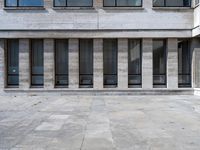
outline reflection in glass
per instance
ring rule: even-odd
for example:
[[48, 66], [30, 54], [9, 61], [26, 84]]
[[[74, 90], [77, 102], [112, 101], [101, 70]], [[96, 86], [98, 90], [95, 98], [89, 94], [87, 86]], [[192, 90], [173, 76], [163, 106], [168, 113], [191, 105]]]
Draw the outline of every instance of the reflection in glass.
[[166, 85], [166, 40], [161, 40], [157, 39], [159, 40], [153, 40], [153, 84], [156, 85]]
[[133, 7], [142, 6], [142, 0], [104, 0], [104, 6], [117, 7]]
[[19, 41], [15, 39], [9, 39], [11, 40], [7, 40], [7, 85], [10, 86], [15, 85], [15, 86], [19, 85]]
[[79, 55], [79, 68], [80, 66], [79, 71], [80, 71], [79, 73], [80, 77], [79, 79], [80, 87], [92, 87], [93, 85], [93, 40], [91, 39], [80, 39], [79, 44], [80, 44]]
[[68, 84], [68, 40], [64, 40], [60, 39], [59, 40], [55, 40], [55, 82], [56, 86], [67, 86]]
[[179, 87], [191, 87], [191, 60], [190, 56], [191, 58], [190, 51], [190, 42], [187, 40], [179, 40], [178, 45], [178, 65], [179, 81]]
[[162, 7], [190, 7], [191, 5], [191, 0], [153, 0], [153, 6]]
[[44, 56], [43, 52], [44, 54], [43, 45], [43, 40], [35, 39], [33, 40], [31, 40], [31, 85], [34, 86], [42, 86], [44, 81], [43, 76], [44, 72], [43, 61]]
[[104, 76], [104, 86], [109, 86], [116, 87], [117, 85], [117, 51], [118, 53], [117, 46], [117, 39], [104, 39], [103, 42], [103, 60]]
[[129, 86], [132, 85], [141, 85], [141, 67], [142, 63], [141, 56], [141, 40], [130, 39], [129, 41], [128, 56], [128, 79], [129, 77], [128, 82]]

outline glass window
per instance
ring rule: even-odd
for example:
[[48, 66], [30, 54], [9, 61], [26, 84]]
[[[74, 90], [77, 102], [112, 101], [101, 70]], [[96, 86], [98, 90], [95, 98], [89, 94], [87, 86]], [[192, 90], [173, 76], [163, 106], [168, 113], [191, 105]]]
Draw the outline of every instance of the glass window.
[[59, 40], [55, 40], [55, 85], [58, 86], [68, 86], [68, 40], [64, 40], [60, 39]]
[[6, 0], [5, 2], [5, 6], [17, 6], [17, 0]]
[[113, 7], [141, 7], [142, 5], [142, 0], [104, 0], [104, 6]]
[[43, 77], [44, 73], [42, 72], [44, 72], [43, 61], [44, 55], [43, 44], [43, 40], [35, 39], [33, 40], [31, 40], [31, 85], [34, 86], [43, 86], [44, 81]]
[[44, 4], [43, 0], [6, 0], [6, 6], [10, 7], [14, 6], [19, 7], [28, 7], [26, 6], [31, 7], [42, 7]]
[[117, 85], [117, 53], [118, 51], [117, 46], [118, 48], [117, 43], [117, 39], [104, 39], [103, 42], [103, 59], [104, 75], [104, 87], [116, 87]]
[[79, 73], [79, 81], [80, 87], [93, 87], [93, 40], [91, 39], [80, 39], [79, 42]]
[[11, 40], [7, 40], [7, 85], [10, 86], [18, 86], [19, 84], [19, 44], [18, 40], [14, 39], [9, 39]]
[[92, 7], [93, 5], [93, 0], [54, 0], [54, 6], [57, 7], [55, 6], [60, 6], [67, 7], [65, 6], [74, 7]]
[[191, 0], [153, 0], [153, 6], [156, 7], [190, 7], [191, 5]]
[[131, 39], [129, 40], [128, 57], [128, 81], [129, 87], [131, 87], [135, 85], [141, 85], [141, 67], [142, 63], [141, 54], [141, 40]]
[[166, 40], [153, 40], [153, 84], [156, 85], [166, 85]]
[[189, 40], [179, 40], [178, 45], [178, 65], [179, 81], [179, 87], [191, 87], [191, 59], [190, 48], [190, 44]]

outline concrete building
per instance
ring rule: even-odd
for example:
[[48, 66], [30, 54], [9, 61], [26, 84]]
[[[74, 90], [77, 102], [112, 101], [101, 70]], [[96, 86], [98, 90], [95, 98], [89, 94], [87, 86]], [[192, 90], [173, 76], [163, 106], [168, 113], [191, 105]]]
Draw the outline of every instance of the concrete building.
[[154, 93], [164, 94], [177, 93], [198, 94], [198, 88], [200, 88], [200, 8], [198, 0], [89, 0], [4, 0], [0, 0], [0, 93], [4, 94], [11, 93], [35, 93], [56, 92], [54, 93], [89, 92], [95, 94], [99, 92], [110, 93], [116, 92], [121, 93], [136, 94], [141, 93], [145, 94]]

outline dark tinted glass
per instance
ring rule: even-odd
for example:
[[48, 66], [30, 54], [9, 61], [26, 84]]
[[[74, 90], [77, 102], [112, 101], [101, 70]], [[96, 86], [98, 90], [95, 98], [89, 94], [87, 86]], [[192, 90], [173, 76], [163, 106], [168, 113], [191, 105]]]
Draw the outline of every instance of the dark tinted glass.
[[190, 46], [190, 42], [187, 40], [179, 40], [178, 47], [178, 65], [179, 81], [179, 87], [190, 87], [191, 85], [191, 61]]
[[166, 40], [153, 40], [153, 79], [154, 85], [165, 85], [166, 83]]
[[68, 40], [56, 40], [55, 43], [55, 83], [58, 87], [58, 85], [67, 86], [68, 84]]
[[117, 86], [117, 51], [118, 53], [117, 46], [117, 39], [104, 39], [103, 44], [103, 59], [104, 75], [104, 85], [112, 85]]
[[12, 40], [8, 40], [7, 43], [7, 83], [8, 87], [10, 85], [19, 85], [19, 44], [18, 40], [14, 40], [16, 39]]
[[67, 4], [66, 0], [54, 0], [54, 6], [66, 6]]
[[142, 0], [104, 0], [104, 6], [108, 6], [115, 7], [119, 6], [120, 7], [126, 7], [141, 6], [142, 4]]
[[79, 59], [79, 67], [80, 67], [79, 69], [80, 79], [79, 83], [85, 87], [92, 87], [93, 83], [93, 40], [91, 39], [81, 39], [80, 42]]
[[92, 5], [92, 0], [67, 0], [67, 6], [73, 6], [71, 7], [75, 6], [80, 7], [78, 6], [83, 7], [91, 7]]
[[43, 65], [44, 52], [43, 47], [43, 40], [40, 40], [36, 39], [38, 40], [34, 39], [36, 40], [31, 40], [31, 84], [35, 86], [40, 85], [40, 86], [43, 85], [44, 80], [43, 77], [44, 68]]
[[17, 0], [6, 0], [5, 2], [7, 3], [4, 5], [9, 6], [17, 6]]
[[153, 6], [164, 7], [190, 7], [191, 5], [191, 0], [153, 0]]
[[141, 83], [141, 67], [142, 63], [141, 58], [141, 40], [131, 40], [133, 39], [129, 40], [128, 57], [128, 69], [129, 85], [140, 85]]
[[44, 5], [43, 0], [19, 0], [19, 6], [43, 6]]

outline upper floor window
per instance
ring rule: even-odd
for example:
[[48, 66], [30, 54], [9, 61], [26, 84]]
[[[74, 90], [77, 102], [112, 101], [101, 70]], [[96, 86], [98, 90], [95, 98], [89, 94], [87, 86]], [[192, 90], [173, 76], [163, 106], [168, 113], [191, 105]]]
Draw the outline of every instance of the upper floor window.
[[191, 0], [153, 0], [153, 6], [156, 7], [190, 7], [191, 5]]
[[92, 7], [93, 5], [93, 0], [54, 0], [54, 6], [57, 7]]
[[44, 3], [43, 0], [5, 0], [5, 6], [8, 7], [43, 7]]
[[142, 0], [104, 0], [104, 7], [141, 7], [142, 5]]

